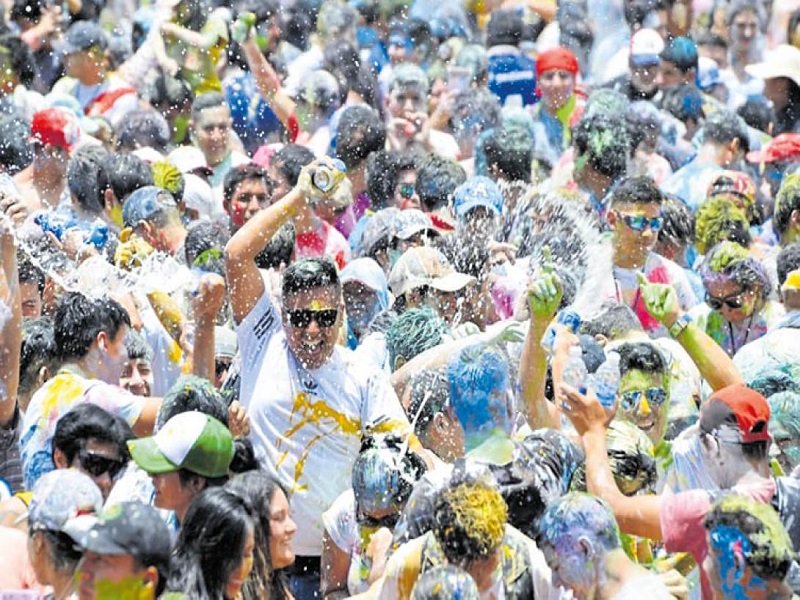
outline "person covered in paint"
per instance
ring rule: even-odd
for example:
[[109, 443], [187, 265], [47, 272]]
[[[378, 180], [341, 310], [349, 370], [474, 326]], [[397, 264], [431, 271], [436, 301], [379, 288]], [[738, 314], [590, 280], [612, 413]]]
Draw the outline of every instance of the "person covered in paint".
[[442, 318], [431, 308], [425, 307], [423, 308], [413, 308], [405, 311], [391, 322], [385, 334], [386, 348], [388, 355], [388, 363], [392, 371], [396, 371], [409, 361], [421, 353], [442, 343], [451, 330]]
[[[353, 595], [367, 590], [373, 566], [383, 558], [375, 554], [375, 538], [389, 539], [416, 481], [426, 472], [426, 466], [420, 457], [410, 452], [399, 438], [368, 436], [362, 442], [362, 447], [352, 469], [352, 489], [344, 492], [322, 516], [325, 526], [322, 560], [322, 594], [326, 597], [344, 592]], [[383, 564], [378, 564], [378, 573], [382, 570]]]
[[568, 48], [556, 47], [539, 54], [536, 61], [536, 83], [541, 96], [540, 102], [534, 106], [534, 119], [544, 131], [548, 144], [548, 157], [553, 165], [570, 145], [571, 141], [570, 131], [573, 124], [573, 119], [579, 118], [583, 110], [583, 99], [575, 92], [576, 80], [579, 70], [577, 58]]
[[706, 292], [705, 303], [697, 306], [689, 312], [690, 318], [732, 357], [747, 344], [761, 338], [786, 313], [782, 305], [769, 299], [773, 287], [762, 264], [745, 248], [734, 242], [724, 241], [713, 248], [707, 255], [701, 270], [701, 276]]
[[[652, 491], [656, 485], [657, 473], [654, 446], [647, 434], [631, 422], [623, 420], [614, 420], [607, 426], [606, 439], [609, 461], [614, 478], [620, 491], [627, 496], [632, 496], [644, 492]], [[570, 486], [571, 491], [586, 491], [586, 464], [582, 462], [575, 473]]]
[[795, 478], [800, 474], [800, 391], [791, 391], [787, 390], [773, 394], [768, 398], [771, 411], [770, 427], [773, 437], [773, 445], [770, 453], [778, 462], [783, 472]]
[[761, 598], [784, 599], [792, 598], [792, 591], [785, 581], [795, 556], [792, 541], [786, 531], [777, 512], [770, 506], [745, 497], [728, 495], [715, 502], [704, 521], [709, 551], [702, 565], [711, 583], [715, 599]]
[[[704, 520], [713, 503], [712, 494], [703, 488], [673, 494], [627, 497], [613, 483], [605, 442], [605, 411], [592, 390], [586, 395], [562, 385], [567, 413], [581, 437], [586, 454], [588, 491], [608, 502], [623, 532], [662, 541], [667, 552], [689, 552], [700, 565], [708, 553], [707, 539], [701, 535]], [[766, 399], [760, 394], [741, 385], [733, 385], [715, 392], [701, 407], [699, 426], [700, 432], [700, 452], [711, 479], [719, 489], [730, 490], [762, 503], [772, 502], [780, 487], [770, 471], [768, 454], [770, 409]], [[701, 573], [702, 597], [707, 600], [712, 598], [711, 586], [706, 575]], [[788, 511], [783, 518], [793, 520]]]
[[460, 566], [474, 579], [481, 597], [529, 598], [561, 598], [561, 591], [551, 585], [551, 574], [540, 551], [532, 540], [507, 524], [508, 509], [498, 489], [486, 473], [457, 470], [436, 497], [433, 530], [403, 545], [392, 554], [383, 576], [374, 584], [369, 597], [408, 599], [418, 579], [427, 571], [445, 564]]
[[171, 539], [169, 529], [155, 508], [138, 502], [122, 502], [105, 508], [98, 517], [77, 516], [66, 523], [65, 529], [76, 541], [84, 553], [76, 571], [76, 580], [79, 600], [88, 600], [98, 598], [136, 598], [142, 600], [153, 600], [160, 597], [165, 588], [170, 572]]
[[461, 568], [449, 564], [434, 568], [422, 574], [415, 584], [411, 594], [411, 600], [480, 600], [479, 592], [474, 579]]
[[292, 574], [292, 594], [303, 598], [319, 592], [323, 526], [322, 513], [346, 490], [362, 433], [371, 430], [408, 436], [412, 430], [394, 391], [381, 373], [360, 361], [349, 350], [336, 345], [344, 313], [340, 277], [330, 259], [299, 259], [283, 272], [281, 315], [266, 293], [264, 281], [256, 264], [256, 256], [291, 216], [304, 208], [312, 193], [310, 171], [319, 165], [313, 164], [304, 168], [295, 187], [273, 205], [259, 212], [232, 237], [226, 248], [227, 278], [238, 283], [231, 290], [231, 302], [243, 365], [240, 390], [241, 403], [251, 415], [251, 437], [258, 459], [291, 493], [295, 519], [301, 524], [294, 541], [297, 557]]
[[659, 578], [653, 573], [631, 561], [626, 555], [622, 547], [619, 529], [611, 509], [607, 503], [600, 499], [585, 493], [573, 492], [555, 501], [547, 510], [538, 524], [537, 543], [553, 573], [553, 584], [572, 591], [573, 597], [579, 600], [595, 598], [613, 598], [617, 600], [634, 600], [645, 596], [654, 600], [668, 600], [673, 597]]

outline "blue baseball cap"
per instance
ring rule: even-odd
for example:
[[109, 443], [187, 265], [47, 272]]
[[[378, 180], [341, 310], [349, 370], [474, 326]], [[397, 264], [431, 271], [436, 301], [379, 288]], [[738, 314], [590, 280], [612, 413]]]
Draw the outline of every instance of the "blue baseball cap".
[[134, 228], [142, 222], [150, 219], [156, 214], [168, 208], [177, 208], [177, 204], [174, 198], [170, 192], [162, 188], [155, 186], [145, 186], [135, 191], [124, 201], [123, 208], [123, 221], [125, 226]]
[[454, 191], [454, 211], [458, 217], [463, 217], [473, 209], [479, 207], [483, 207], [493, 212], [496, 217], [503, 213], [503, 197], [499, 186], [492, 180], [483, 176], [476, 176], [467, 180]]

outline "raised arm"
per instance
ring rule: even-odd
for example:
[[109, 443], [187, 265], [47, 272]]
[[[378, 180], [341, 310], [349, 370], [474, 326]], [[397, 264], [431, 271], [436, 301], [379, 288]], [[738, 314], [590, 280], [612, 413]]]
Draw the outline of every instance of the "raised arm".
[[528, 424], [532, 429], [547, 428], [558, 428], [556, 415], [545, 398], [545, 391], [547, 364], [547, 356], [541, 344], [541, 340], [558, 309], [563, 294], [561, 282], [555, 273], [545, 273], [532, 283], [527, 292], [527, 299], [531, 316], [519, 368], [519, 380], [525, 407]]
[[259, 92], [284, 126], [295, 136], [297, 135], [296, 112], [296, 103], [283, 89], [279, 77], [270, 63], [260, 50], [252, 34], [242, 45], [247, 62]]
[[659, 541], [662, 537], [660, 525], [660, 495], [624, 496], [617, 486], [608, 459], [606, 443], [606, 412], [591, 389], [585, 396], [571, 387], [562, 384], [560, 388], [561, 394], [564, 399], [564, 410], [581, 436], [586, 458], [586, 478], [588, 491], [606, 501], [611, 507], [621, 530], [626, 533]]
[[701, 375], [715, 391], [731, 385], [743, 383], [743, 380], [732, 360], [716, 342], [688, 318], [681, 308], [674, 287], [664, 284], [649, 283], [640, 273], [639, 282], [642, 299], [651, 315], [669, 329], [670, 333], [688, 353], [698, 368]]
[[301, 175], [297, 185], [285, 196], [274, 204], [264, 210], [260, 211], [251, 219], [229, 240], [225, 251], [227, 278], [230, 288], [230, 300], [235, 321], [239, 323], [249, 314], [265, 291], [264, 282], [255, 262], [255, 257], [273, 237], [283, 224], [299, 212], [306, 200], [303, 190], [307, 189], [309, 177], [307, 167]]
[[225, 280], [217, 274], [206, 274], [201, 279], [197, 293], [192, 303], [192, 311], [195, 322], [195, 335], [192, 359], [192, 373], [215, 383], [215, 330], [217, 313], [224, 303], [225, 293]]
[[0, 230], [0, 249], [2, 264], [2, 273], [0, 273], [0, 320], [2, 331], [0, 338], [0, 387], [0, 427], [6, 427], [14, 417], [16, 409], [19, 374], [21, 335], [21, 307], [14, 236], [10, 221], [4, 220]]

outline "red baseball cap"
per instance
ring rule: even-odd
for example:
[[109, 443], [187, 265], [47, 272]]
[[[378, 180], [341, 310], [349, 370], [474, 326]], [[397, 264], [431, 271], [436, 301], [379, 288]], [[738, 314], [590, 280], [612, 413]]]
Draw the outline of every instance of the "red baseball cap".
[[68, 151], [72, 151], [80, 136], [80, 128], [76, 117], [71, 113], [62, 109], [53, 107], [36, 112], [32, 117], [30, 141], [58, 146]]
[[569, 49], [559, 46], [546, 51], [539, 55], [536, 60], [536, 74], [537, 78], [543, 73], [552, 70], [563, 70], [571, 73], [576, 76], [579, 70], [579, 66], [577, 58]]
[[756, 187], [751, 177], [742, 171], [723, 170], [712, 179], [707, 192], [707, 197], [726, 194], [731, 194], [739, 197], [746, 201], [747, 204], [754, 204], [756, 197]]
[[747, 153], [746, 157], [749, 162], [756, 163], [765, 163], [800, 160], [800, 134], [796, 133], [784, 133], [777, 136], [769, 142], [760, 150]]
[[741, 384], [726, 387], [716, 392], [702, 405], [699, 424], [701, 431], [718, 437], [720, 428], [726, 427], [738, 432], [738, 443], [746, 444], [771, 440], [768, 428], [770, 416], [770, 406], [763, 395]]

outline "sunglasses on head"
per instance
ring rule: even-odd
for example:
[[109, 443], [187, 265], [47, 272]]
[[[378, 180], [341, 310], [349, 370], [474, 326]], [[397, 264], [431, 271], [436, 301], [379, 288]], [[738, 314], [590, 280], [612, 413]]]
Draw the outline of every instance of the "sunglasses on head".
[[110, 458], [102, 455], [89, 452], [85, 450], [81, 450], [78, 455], [78, 459], [82, 469], [94, 477], [99, 477], [107, 473], [112, 480], [117, 476], [124, 466], [125, 462], [119, 459]]
[[338, 309], [310, 310], [312, 309], [299, 309], [297, 310], [291, 310], [287, 311], [288, 321], [293, 328], [303, 329], [308, 327], [313, 320], [321, 327], [332, 327], [336, 322], [338, 315]]
[[663, 217], [652, 217], [652, 218], [641, 215], [635, 215], [618, 213], [619, 216], [631, 230], [641, 232], [648, 228], [655, 232], [659, 231], [663, 225]]
[[409, 199], [413, 197], [415, 193], [415, 185], [411, 183], [403, 183], [398, 186], [398, 192], [401, 197], [405, 199]]
[[737, 293], [727, 296], [723, 298], [719, 298], [712, 296], [707, 292], [705, 297], [705, 301], [708, 306], [714, 310], [720, 310], [725, 305], [732, 309], [738, 309], [742, 307], [744, 303], [742, 296], [746, 293], [747, 290], [743, 290]]
[[646, 390], [637, 390], [621, 393], [620, 408], [625, 411], [633, 410], [639, 406], [643, 394], [649, 404], [657, 408], [663, 405], [667, 399], [667, 392], [662, 388], [653, 387]]

